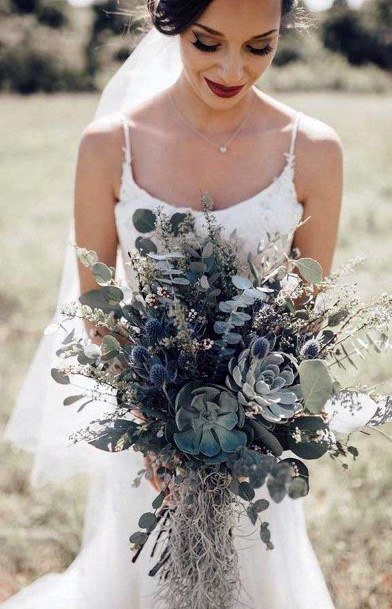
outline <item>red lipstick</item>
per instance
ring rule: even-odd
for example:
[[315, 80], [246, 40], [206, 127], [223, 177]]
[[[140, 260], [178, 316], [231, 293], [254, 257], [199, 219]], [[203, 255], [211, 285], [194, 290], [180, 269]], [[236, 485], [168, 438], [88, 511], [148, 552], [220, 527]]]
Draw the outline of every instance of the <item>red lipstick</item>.
[[205, 79], [211, 91], [218, 96], [221, 97], [227, 98], [235, 96], [242, 89], [244, 85], [239, 86], [235, 87], [227, 87], [225, 86], [210, 80], [205, 77]]

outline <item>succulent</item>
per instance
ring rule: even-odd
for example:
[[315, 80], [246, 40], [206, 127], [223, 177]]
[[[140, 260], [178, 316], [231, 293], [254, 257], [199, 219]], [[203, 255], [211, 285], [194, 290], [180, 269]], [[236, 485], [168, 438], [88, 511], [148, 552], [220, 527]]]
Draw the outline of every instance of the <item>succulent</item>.
[[258, 338], [253, 344], [252, 348], [243, 350], [238, 358], [233, 357], [229, 363], [229, 373], [226, 378], [226, 384], [229, 389], [237, 394], [239, 403], [254, 414], [260, 414], [268, 421], [274, 423], [284, 423], [303, 409], [299, 401], [302, 396], [300, 385], [294, 384], [295, 376], [291, 366], [285, 362], [285, 357], [281, 353], [258, 347], [262, 346]]
[[229, 454], [246, 445], [247, 435], [238, 428], [244, 423], [244, 412], [237, 400], [225, 387], [213, 384], [204, 385], [201, 381], [193, 381], [182, 388], [176, 396], [176, 424], [179, 431], [174, 434], [174, 440], [178, 448], [183, 452], [194, 456], [206, 462], [224, 462]]

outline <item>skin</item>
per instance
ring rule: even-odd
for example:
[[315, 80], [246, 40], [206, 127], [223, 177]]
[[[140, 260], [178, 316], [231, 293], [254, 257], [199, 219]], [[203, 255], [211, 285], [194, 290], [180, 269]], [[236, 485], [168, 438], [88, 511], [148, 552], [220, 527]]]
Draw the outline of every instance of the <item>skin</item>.
[[[183, 69], [179, 78], [170, 88], [174, 103], [185, 119], [217, 145], [228, 140], [253, 105], [245, 123], [230, 145], [230, 152], [224, 156], [190, 129], [174, 110], [167, 89], [130, 113], [133, 176], [137, 184], [151, 195], [174, 206], [187, 205], [194, 209], [201, 209], [200, 193], [207, 190], [211, 193], [218, 209], [232, 206], [253, 196], [268, 186], [282, 171], [289, 146], [295, 110], [260, 91], [252, 88], [268, 69], [276, 52], [281, 19], [280, 2], [276, 0], [241, 0], [241, 7], [234, 1], [214, 0], [198, 19], [197, 23], [220, 32], [223, 36], [212, 35], [195, 23], [179, 36]], [[329, 275], [336, 243], [343, 188], [343, 158], [341, 141], [334, 129], [319, 120], [305, 115], [301, 120], [296, 142], [295, 185], [298, 200], [304, 207], [303, 219], [311, 217], [295, 234], [293, 244], [303, 256], [318, 259], [325, 275]], [[97, 251], [100, 260], [115, 267], [118, 240], [114, 216], [114, 207], [119, 197], [124, 142], [123, 129], [117, 113], [91, 122], [84, 131], [80, 140], [75, 181], [75, 218], [76, 240], [79, 245]], [[211, 92], [204, 77], [227, 86], [245, 85], [239, 94], [231, 98], [219, 98]], [[79, 265], [81, 293], [97, 287], [90, 271]], [[215, 52], [204, 52], [194, 47], [195, 34], [204, 45], [218, 46]], [[269, 46], [272, 51], [260, 56], [253, 54], [249, 49], [264, 49]], [[275, 30], [258, 41], [253, 37]], [[150, 482], [159, 490], [159, 482], [155, 479]], [[99, 343], [100, 336], [91, 339]]]

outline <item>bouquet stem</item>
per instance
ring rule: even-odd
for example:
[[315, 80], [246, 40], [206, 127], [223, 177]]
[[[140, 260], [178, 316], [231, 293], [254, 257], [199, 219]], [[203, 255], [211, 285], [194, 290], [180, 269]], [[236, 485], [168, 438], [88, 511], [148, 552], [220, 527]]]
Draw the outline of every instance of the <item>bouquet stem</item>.
[[231, 609], [234, 605], [237, 590], [240, 585], [237, 552], [234, 543], [235, 510], [233, 508], [233, 496], [229, 490], [230, 481], [228, 475], [203, 468], [194, 473], [194, 483], [191, 489], [186, 483], [177, 487], [169, 520], [168, 543], [167, 548], [169, 557], [161, 571], [158, 587], [158, 596], [163, 602], [163, 606], [168, 609]]

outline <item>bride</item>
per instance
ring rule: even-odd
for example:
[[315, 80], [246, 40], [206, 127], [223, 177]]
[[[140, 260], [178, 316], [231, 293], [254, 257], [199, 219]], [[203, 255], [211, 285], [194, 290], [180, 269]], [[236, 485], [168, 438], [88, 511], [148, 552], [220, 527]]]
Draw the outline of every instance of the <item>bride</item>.
[[[210, 191], [220, 223], [229, 234], [235, 229], [250, 251], [270, 233], [294, 234], [290, 246], [319, 261], [326, 276], [330, 271], [336, 240], [342, 193], [342, 152], [339, 137], [331, 127], [282, 103], [254, 87], [272, 63], [282, 29], [296, 18], [296, 0], [162, 0], [157, 3], [147, 0], [153, 26], [103, 92], [94, 120], [85, 128], [80, 141], [75, 183], [75, 214], [70, 236], [80, 245], [96, 251], [100, 259], [130, 281], [129, 266], [123, 266], [138, 234], [131, 220], [135, 208], [163, 206], [170, 215], [185, 208], [201, 219], [201, 192]], [[60, 482], [78, 473], [88, 474], [90, 482], [82, 550], [65, 573], [47, 575], [2, 604], [3, 609], [153, 609], [155, 580], [148, 576], [149, 554], [146, 550], [133, 565], [127, 539], [136, 528], [138, 519], [156, 494], [157, 479], [137, 487], [131, 485], [144, 461], [133, 451], [115, 454], [103, 453], [88, 445], [69, 445], [68, 436], [100, 412], [97, 404], [79, 414], [61, 404], [67, 392], [49, 378], [59, 340], [53, 335], [44, 335], [5, 433], [7, 439], [36, 453], [31, 483], [37, 487], [47, 482]], [[280, 504], [271, 503], [266, 516], [271, 527], [275, 549], [269, 552], [243, 528], [237, 539], [244, 595], [237, 605], [261, 609], [333, 609], [333, 604], [306, 531], [302, 499], [285, 498]], [[59, 302], [66, 302], [95, 287], [90, 271], [77, 265], [73, 248], [68, 245]], [[87, 331], [93, 342], [102, 339], [87, 325], [77, 331]], [[294, 231], [301, 218], [310, 220]]]

